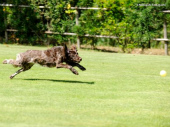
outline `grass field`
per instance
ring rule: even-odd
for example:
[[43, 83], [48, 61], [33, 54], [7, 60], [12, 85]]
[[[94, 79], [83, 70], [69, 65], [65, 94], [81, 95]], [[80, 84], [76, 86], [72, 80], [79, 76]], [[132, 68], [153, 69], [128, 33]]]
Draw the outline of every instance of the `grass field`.
[[[18, 68], [14, 68], [10, 65], [3, 65], [2, 62], [4, 59], [15, 58], [16, 54], [31, 49], [38, 49], [43, 50], [47, 48], [43, 47], [20, 46], [14, 45], [0, 45], [0, 123], [0, 127], [170, 127], [170, 56], [139, 55], [112, 53], [107, 53], [92, 51], [80, 50], [79, 53], [83, 60], [81, 64], [86, 67], [87, 70], [83, 72], [76, 68], [80, 72], [78, 76], [72, 74], [69, 70], [65, 69], [46, 68], [36, 65], [29, 71], [17, 75], [14, 79], [10, 80], [9, 76], [15, 72]], [[166, 77], [160, 77], [159, 72], [162, 70], [166, 70], [168, 74]]]

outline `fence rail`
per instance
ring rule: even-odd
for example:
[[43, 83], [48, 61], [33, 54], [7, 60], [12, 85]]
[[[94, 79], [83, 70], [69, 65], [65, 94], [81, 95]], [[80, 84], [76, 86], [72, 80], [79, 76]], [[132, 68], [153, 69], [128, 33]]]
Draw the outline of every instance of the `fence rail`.
[[170, 41], [170, 39], [160, 38], [156, 38], [158, 39], [154, 39], [152, 40], [159, 41]]
[[[93, 7], [71, 7], [68, 9], [79, 10], [107, 10], [107, 8], [103, 8]], [[7, 7], [14, 7], [18, 6], [17, 7], [25, 8], [29, 8], [32, 6], [28, 5], [21, 5], [7, 4], [0, 4], [0, 6]], [[37, 6], [40, 8], [49, 8], [51, 7], [41, 6]]]
[[[154, 39], [152, 40], [160, 41], [164, 41], [165, 47], [165, 55], [168, 55], [168, 41], [170, 41], [170, 39], [167, 38], [167, 27], [166, 20], [163, 25], [164, 34], [164, 38], [160, 38]], [[59, 33], [50, 31], [46, 31], [43, 33], [50, 34], [57, 34], [66, 35], [77, 36], [77, 43], [79, 49], [80, 47], [80, 42], [79, 35], [78, 35], [75, 33]], [[91, 7], [71, 7], [68, 9], [81, 10], [89, 10], [87, 9], [96, 10], [107, 10], [107, 8], [103, 8]], [[115, 39], [120, 38], [115, 36], [99, 35], [93, 35], [85, 34], [87, 35], [83, 35], [81, 36], [88, 37], [104, 38], [111, 38]], [[32, 6], [28, 5], [22, 5], [6, 4], [0, 4], [0, 6], [7, 7], [17, 7], [15, 6], [19, 7], [28, 8]], [[76, 25], [79, 25], [79, 11], [76, 11]], [[12, 29], [6, 29], [5, 33], [5, 37], [7, 41], [7, 31], [15, 32], [18, 30]], [[164, 10], [160, 12], [166, 13], [170, 13], [170, 10]], [[51, 7], [41, 6], [37, 6], [40, 8], [49, 8]], [[123, 37], [122, 39], [124, 39]]]
[[[86, 34], [84, 35], [79, 35], [79, 36], [88, 37], [102, 38], [110, 38], [115, 39], [120, 38], [115, 36], [99, 35], [92, 35]], [[78, 36], [76, 33], [61, 33], [49, 31], [45, 31], [46, 34], [56, 34], [67, 35]]]
[[163, 10], [165, 11], [161, 11], [164, 13], [170, 13], [170, 10]]
[[[0, 4], [0, 6], [7, 7], [17, 7], [26, 8], [30, 8], [32, 6], [28, 5], [20, 5], [8, 4]], [[47, 8], [49, 7], [41, 6], [37, 6], [40, 8]]]

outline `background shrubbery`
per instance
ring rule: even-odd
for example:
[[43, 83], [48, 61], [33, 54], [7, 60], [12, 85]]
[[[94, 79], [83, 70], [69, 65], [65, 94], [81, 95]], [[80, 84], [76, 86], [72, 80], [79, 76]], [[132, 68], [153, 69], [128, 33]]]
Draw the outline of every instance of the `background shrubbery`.
[[[94, 47], [97, 45], [106, 45], [117, 46], [121, 47], [124, 52], [127, 49], [132, 49], [137, 47], [142, 49], [146, 48], [155, 47], [160, 44], [153, 41], [153, 38], [161, 38], [163, 35], [162, 27], [163, 29], [163, 23], [166, 19], [168, 26], [170, 26], [170, 15], [163, 13], [160, 11], [170, 9], [170, 0], [104, 0], [49, 0], [51, 1], [43, 0], [4, 0], [0, 3], [5, 3], [17, 5], [15, 7], [0, 7], [0, 39], [1, 43], [4, 43], [4, 34], [6, 29], [17, 29], [19, 32], [8, 32], [9, 39], [9, 43], [15, 43], [37, 45], [44, 45], [49, 38], [54, 38], [58, 43], [67, 42], [65, 41], [76, 42], [76, 36], [48, 35], [43, 33], [48, 30], [60, 33], [68, 32], [71, 33], [76, 33], [81, 36], [86, 34], [95, 35], [110, 35], [119, 37], [119, 39], [107, 39], [87, 38], [81, 37], [81, 44], [89, 44]], [[107, 10], [79, 10], [79, 26], [76, 26], [75, 19], [75, 10], [71, 10], [70, 7], [92, 7], [107, 8]], [[31, 5], [31, 8], [21, 8], [17, 6], [20, 5]], [[150, 6], [139, 6], [139, 4], [155, 4]], [[48, 8], [43, 9], [39, 8], [42, 5]]]

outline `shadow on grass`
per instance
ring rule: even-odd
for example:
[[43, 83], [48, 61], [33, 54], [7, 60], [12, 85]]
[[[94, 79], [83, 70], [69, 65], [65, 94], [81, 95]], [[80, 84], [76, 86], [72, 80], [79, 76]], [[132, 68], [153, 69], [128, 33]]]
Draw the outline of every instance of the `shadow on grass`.
[[70, 83], [76, 83], [89, 84], [95, 84], [95, 82], [86, 82], [82, 81], [68, 80], [61, 80], [47, 79], [24, 79], [22, 80], [33, 81], [48, 81], [57, 82]]

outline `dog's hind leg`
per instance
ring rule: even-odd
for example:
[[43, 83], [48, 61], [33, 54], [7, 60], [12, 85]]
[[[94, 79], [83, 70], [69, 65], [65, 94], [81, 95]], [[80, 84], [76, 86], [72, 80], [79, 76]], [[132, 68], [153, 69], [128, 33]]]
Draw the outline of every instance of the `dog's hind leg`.
[[15, 76], [24, 71], [24, 69], [22, 68], [20, 69], [16, 72], [10, 76], [10, 79], [13, 79]]
[[22, 72], [25, 71], [29, 70], [34, 64], [24, 64], [23, 68], [20, 69], [16, 72], [10, 76], [10, 79], [12, 79], [17, 75]]

